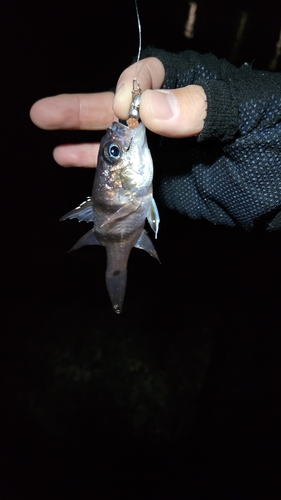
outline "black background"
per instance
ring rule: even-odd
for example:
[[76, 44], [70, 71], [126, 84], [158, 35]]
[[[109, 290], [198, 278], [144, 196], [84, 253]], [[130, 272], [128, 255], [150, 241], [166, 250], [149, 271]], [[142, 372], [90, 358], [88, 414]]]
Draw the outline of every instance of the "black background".
[[[68, 3], [47, 1], [25, 3], [17, 1], [3, 4], [2, 80], [4, 87], [2, 98], [2, 264], [2, 365], [3, 498], [187, 498], [210, 498], [211, 492], [223, 492], [226, 498], [251, 498], [258, 490], [262, 498], [279, 498], [280, 436], [280, 318], [281, 238], [280, 234], [245, 233], [238, 229], [221, 228], [202, 221], [192, 221], [160, 206], [161, 224], [156, 246], [162, 266], [143, 252], [133, 251], [129, 261], [128, 284], [123, 313], [118, 317], [112, 312], [104, 282], [105, 256], [102, 248], [85, 248], [69, 255], [67, 251], [86, 230], [85, 224], [78, 225], [74, 220], [59, 224], [59, 217], [82, 202], [91, 191], [93, 170], [59, 168], [52, 158], [52, 150], [59, 143], [98, 140], [103, 132], [47, 131], [38, 130], [29, 120], [29, 109], [38, 98], [63, 93], [103, 91], [113, 87], [123, 69], [130, 64], [138, 48], [137, 25], [133, 1]], [[189, 6], [184, 0], [163, 4], [139, 1], [144, 47], [149, 44], [172, 51], [192, 49], [226, 58], [238, 66], [247, 60], [255, 68], [268, 70], [274, 57], [281, 24], [280, 2], [199, 0], [194, 39], [187, 40], [183, 34]], [[160, 168], [155, 137], [148, 134], [156, 171]], [[247, 17], [241, 40], [236, 39], [243, 11]]]

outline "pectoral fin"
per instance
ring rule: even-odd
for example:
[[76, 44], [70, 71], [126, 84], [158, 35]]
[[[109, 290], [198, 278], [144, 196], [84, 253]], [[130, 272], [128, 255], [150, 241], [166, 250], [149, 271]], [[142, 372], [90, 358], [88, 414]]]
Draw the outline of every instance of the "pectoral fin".
[[146, 231], [144, 230], [143, 230], [138, 240], [134, 246], [137, 248], [142, 249], [148, 252], [151, 256], [155, 258], [160, 262], [158, 255], [151, 240], [150, 239]]
[[154, 198], [152, 198], [151, 201], [148, 212], [147, 219], [149, 223], [155, 234], [155, 239], [157, 239], [158, 230], [159, 226], [160, 218], [156, 203], [155, 202]]
[[60, 218], [60, 221], [63, 221], [67, 219], [72, 219], [76, 218], [80, 223], [81, 221], [92, 222], [93, 220], [93, 205], [92, 198], [88, 197], [86, 201], [82, 203], [77, 207]]
[[114, 221], [129, 215], [134, 212], [139, 208], [140, 204], [140, 203], [134, 200], [133, 200], [129, 203], [125, 205], [124, 205], [120, 208], [114, 213], [107, 218], [107, 220], [99, 227], [102, 227]]
[[81, 248], [82, 246], [89, 245], [98, 245], [100, 244], [98, 241], [94, 232], [94, 229], [92, 229], [88, 232], [77, 241], [76, 244], [68, 251], [70, 252], [77, 249]]

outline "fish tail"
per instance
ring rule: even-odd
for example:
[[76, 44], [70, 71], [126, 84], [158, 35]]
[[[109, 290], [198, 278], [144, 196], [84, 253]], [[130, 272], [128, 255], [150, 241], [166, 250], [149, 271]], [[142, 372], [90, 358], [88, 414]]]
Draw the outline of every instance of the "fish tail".
[[122, 311], [122, 307], [124, 299], [126, 287], [127, 279], [127, 269], [121, 271], [117, 271], [112, 272], [106, 271], [106, 285], [112, 304], [114, 311], [119, 315]]

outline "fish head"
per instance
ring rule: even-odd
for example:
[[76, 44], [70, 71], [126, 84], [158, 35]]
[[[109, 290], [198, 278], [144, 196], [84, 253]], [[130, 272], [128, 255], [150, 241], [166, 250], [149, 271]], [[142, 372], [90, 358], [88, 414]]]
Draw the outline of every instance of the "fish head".
[[124, 124], [120, 122], [113, 122], [102, 139], [101, 144], [101, 148], [109, 141], [117, 141], [121, 146], [124, 151], [129, 150], [132, 140], [136, 144], [141, 148], [145, 147], [146, 139], [146, 131], [145, 127], [141, 121], [138, 126], [134, 128], [131, 128]]
[[144, 196], [146, 190], [151, 190], [151, 186], [153, 174], [153, 165], [151, 155], [147, 143], [145, 127], [141, 121], [136, 128], [132, 129], [121, 123], [117, 122], [113, 122], [102, 139], [100, 147], [96, 177], [94, 187], [98, 187], [103, 190], [105, 196], [104, 186], [110, 199], [120, 195], [124, 196], [130, 192], [130, 196]]

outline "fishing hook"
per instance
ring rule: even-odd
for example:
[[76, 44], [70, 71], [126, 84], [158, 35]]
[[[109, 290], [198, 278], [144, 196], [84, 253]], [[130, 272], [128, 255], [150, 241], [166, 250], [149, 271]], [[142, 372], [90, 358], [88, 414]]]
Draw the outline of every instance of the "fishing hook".
[[133, 80], [132, 99], [132, 103], [129, 112], [129, 117], [127, 121], [127, 125], [131, 128], [135, 128], [138, 125], [140, 117], [139, 115], [139, 111], [141, 95], [142, 92], [138, 81], [136, 77]]

